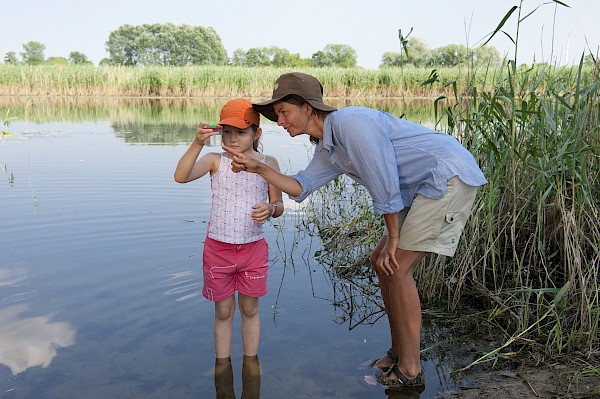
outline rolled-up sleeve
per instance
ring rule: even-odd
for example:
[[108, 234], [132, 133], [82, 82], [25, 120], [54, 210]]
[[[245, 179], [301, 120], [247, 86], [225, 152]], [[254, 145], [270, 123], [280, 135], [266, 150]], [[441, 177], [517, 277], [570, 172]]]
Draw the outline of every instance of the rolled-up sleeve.
[[300, 203], [312, 193], [324, 185], [342, 174], [342, 172], [333, 165], [327, 158], [327, 151], [320, 146], [316, 150], [306, 169], [290, 176], [299, 182], [303, 189], [302, 193], [296, 197], [290, 195], [290, 198]]

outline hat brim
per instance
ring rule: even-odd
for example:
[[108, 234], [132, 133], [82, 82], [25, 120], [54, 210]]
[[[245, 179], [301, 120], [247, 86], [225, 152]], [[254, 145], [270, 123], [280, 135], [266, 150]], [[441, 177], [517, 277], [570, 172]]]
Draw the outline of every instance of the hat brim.
[[232, 126], [239, 129], [245, 129], [249, 127], [251, 125], [248, 125], [239, 120], [239, 118], [235, 117], [231, 117], [229, 118], [225, 118], [219, 121], [218, 125], [227, 125]]
[[[289, 94], [283, 97], [276, 98], [262, 102], [252, 104], [253, 108], [268, 119], [272, 121], [277, 122], [277, 116], [273, 108], [273, 104], [278, 101], [280, 101], [289, 96]], [[314, 108], [323, 111], [330, 112], [338, 109], [327, 105], [320, 100], [308, 99], [301, 97]]]

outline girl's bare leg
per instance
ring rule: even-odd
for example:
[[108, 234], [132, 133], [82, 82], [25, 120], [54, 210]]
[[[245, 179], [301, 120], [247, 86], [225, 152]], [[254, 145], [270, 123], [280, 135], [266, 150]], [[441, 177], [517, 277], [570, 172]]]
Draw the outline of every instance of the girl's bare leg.
[[221, 301], [215, 302], [214, 333], [215, 350], [217, 358], [225, 358], [230, 357], [231, 353], [232, 333], [232, 328], [233, 318], [235, 311], [236, 304], [234, 295], [231, 296]]
[[238, 298], [240, 312], [242, 319], [242, 331], [243, 351], [245, 356], [253, 356], [257, 355], [260, 335], [260, 325], [259, 302], [258, 297], [250, 297], [239, 293]]

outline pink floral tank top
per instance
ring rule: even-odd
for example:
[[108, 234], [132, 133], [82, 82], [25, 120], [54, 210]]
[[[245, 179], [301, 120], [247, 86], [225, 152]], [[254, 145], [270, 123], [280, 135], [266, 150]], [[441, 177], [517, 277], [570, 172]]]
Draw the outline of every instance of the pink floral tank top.
[[[231, 159], [221, 154], [221, 159], [218, 170], [211, 178], [212, 204], [207, 232], [208, 237], [223, 242], [235, 244], [241, 244], [253, 242], [263, 238], [263, 226], [257, 223], [251, 218], [252, 206], [259, 203], [264, 203], [268, 201], [268, 182], [256, 174], [243, 171], [235, 174], [231, 169]], [[266, 161], [263, 155], [262, 162]]]

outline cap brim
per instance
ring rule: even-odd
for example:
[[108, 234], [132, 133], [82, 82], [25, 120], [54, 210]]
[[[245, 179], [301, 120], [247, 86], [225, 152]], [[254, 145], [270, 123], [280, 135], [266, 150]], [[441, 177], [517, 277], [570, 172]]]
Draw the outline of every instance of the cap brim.
[[[252, 103], [253, 108], [264, 116], [268, 119], [272, 121], [277, 122], [277, 116], [273, 108], [274, 103], [281, 100], [286, 97], [277, 98], [258, 103]], [[314, 108], [319, 110], [328, 112], [338, 110], [335, 108], [327, 105], [321, 101], [317, 100], [303, 99], [306, 101]]]
[[250, 126], [242, 122], [237, 118], [226, 118], [221, 120], [220, 120], [218, 124], [221, 125], [226, 125], [233, 126], [240, 129], [245, 129], [249, 127]]

